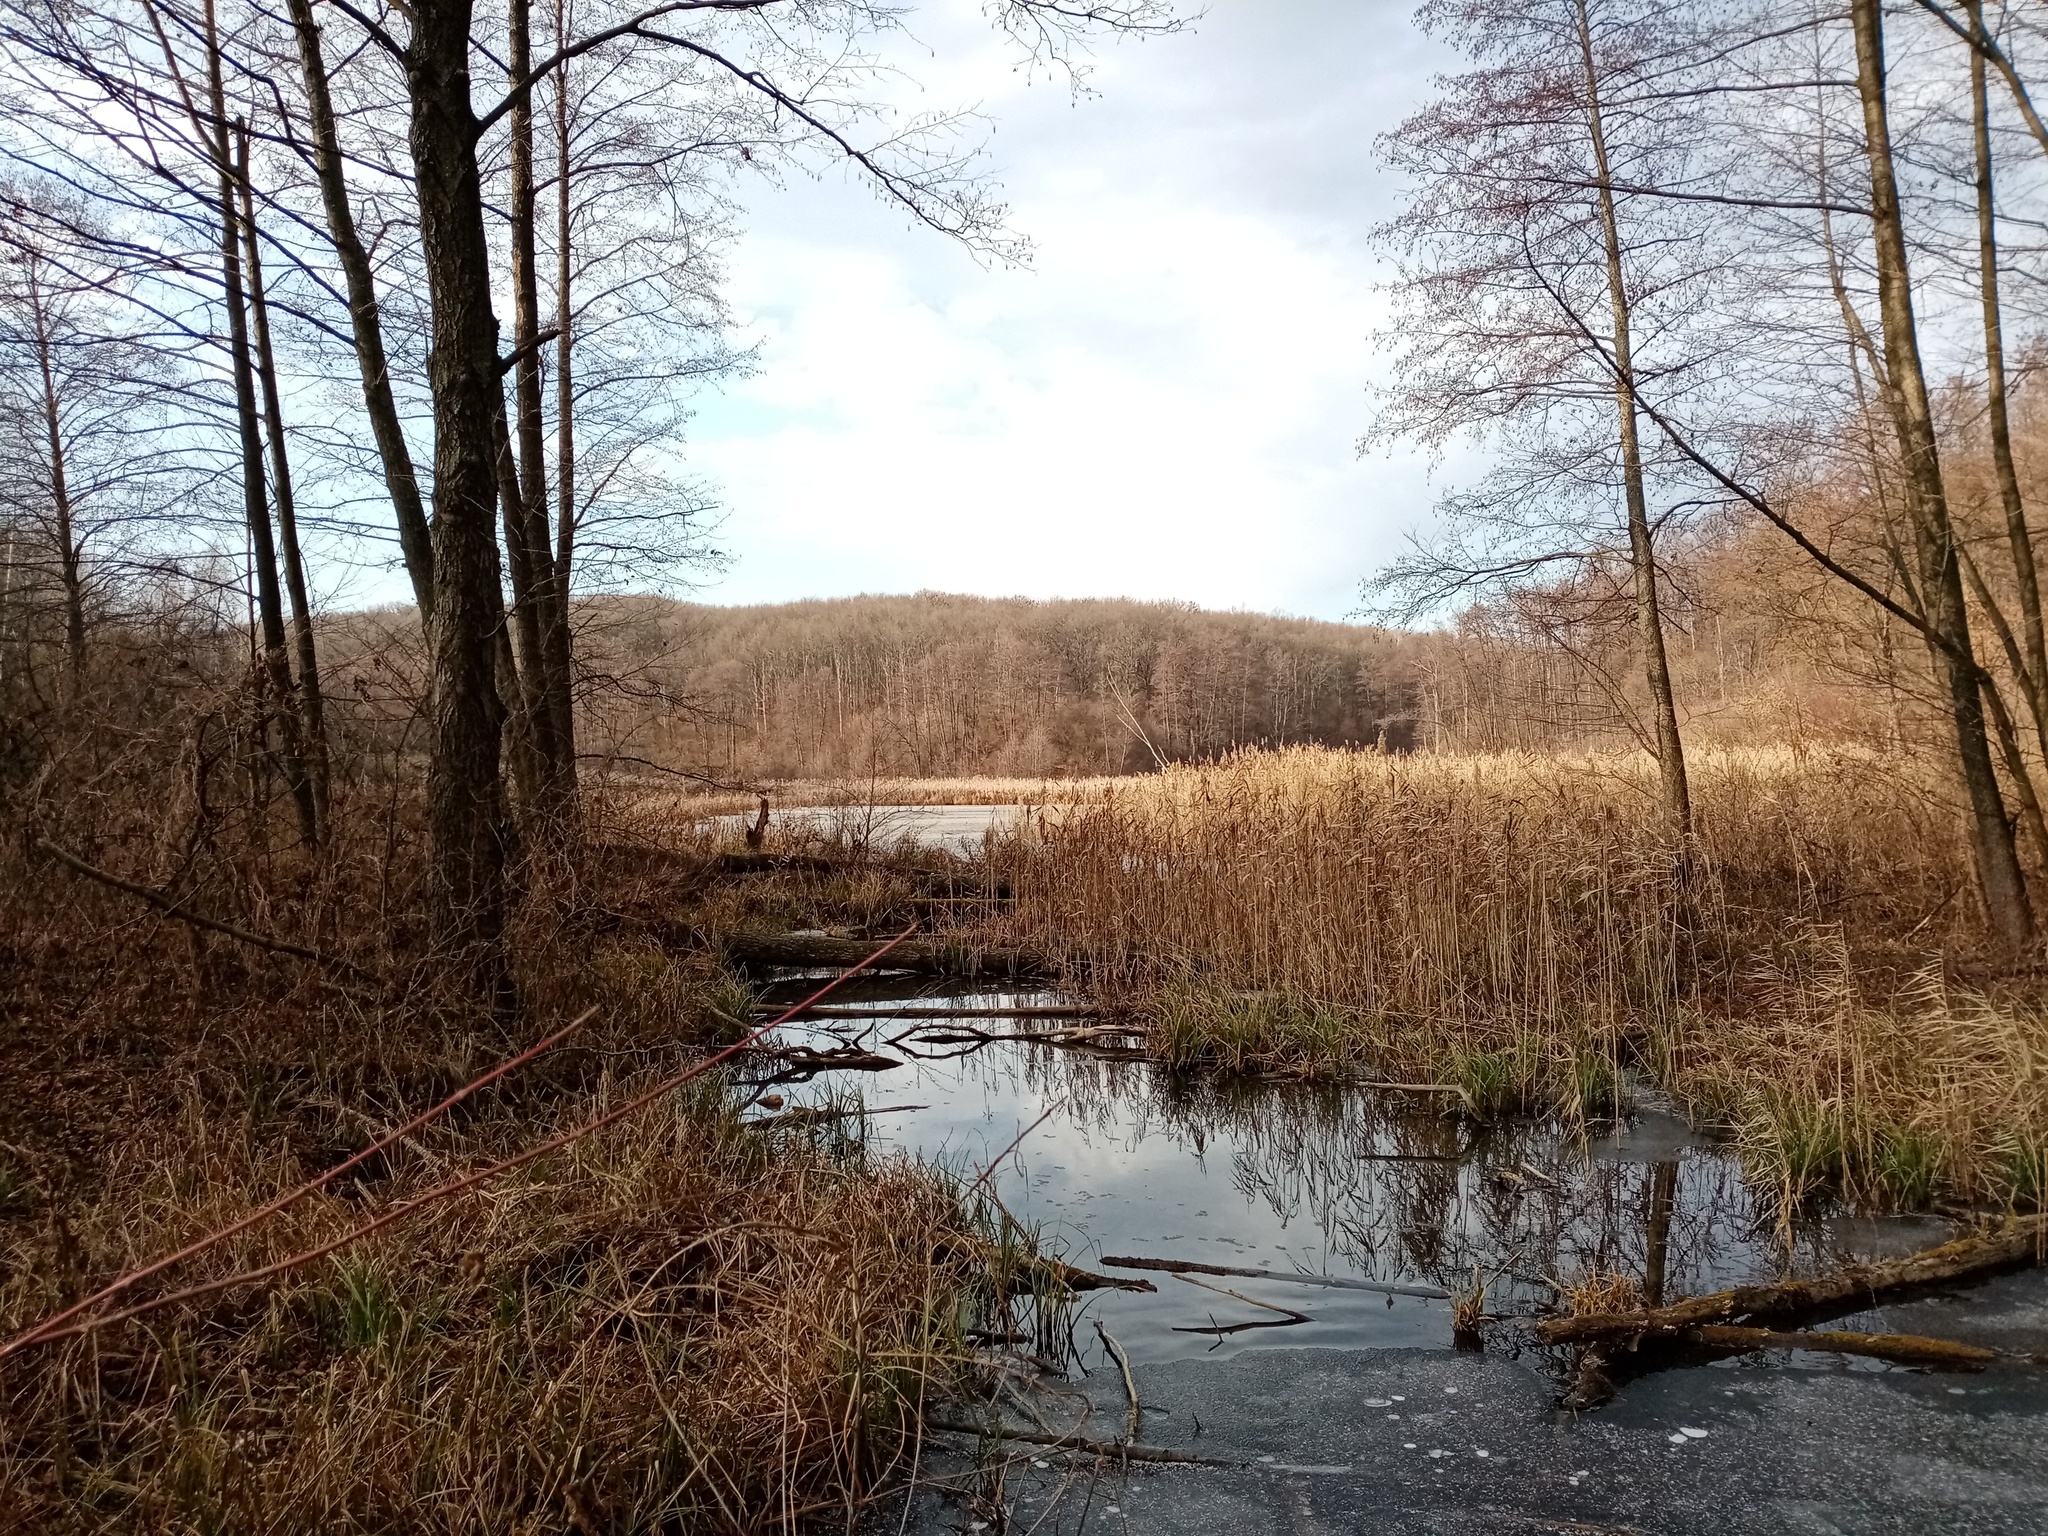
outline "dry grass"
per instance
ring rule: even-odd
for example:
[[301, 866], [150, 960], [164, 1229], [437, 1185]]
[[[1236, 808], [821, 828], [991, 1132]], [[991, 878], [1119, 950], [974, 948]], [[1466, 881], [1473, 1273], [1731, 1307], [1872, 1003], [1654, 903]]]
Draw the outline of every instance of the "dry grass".
[[[1629, 1069], [1640, 1069], [1711, 1119], [1741, 1129], [1757, 1165], [1795, 1194], [1830, 1181], [1869, 1195], [1912, 1202], [1941, 1189], [1980, 1199], [2033, 1199], [2048, 1128], [2048, 1015], [1976, 955], [1967, 847], [1939, 780], [1857, 751], [1748, 750], [1695, 753], [1692, 768], [1699, 835], [1683, 870], [1657, 828], [1652, 764], [1638, 755], [1408, 757], [1304, 749], [1246, 755], [1118, 784], [1048, 834], [1011, 838], [996, 855], [1018, 898], [988, 936], [1056, 955], [1099, 989], [1150, 1011], [1156, 1048], [1172, 1059], [1235, 1068], [1346, 1065], [1458, 1087], [1475, 1114], [1553, 1107], [1583, 1119], [1612, 1113]], [[1836, 1153], [1819, 1125], [1839, 1121]]]
[[1560, 1288], [1560, 1298], [1571, 1316], [1603, 1315], [1638, 1310], [1646, 1304], [1641, 1283], [1633, 1274], [1595, 1269], [1579, 1279]]
[[[968, 1354], [961, 1335], [991, 1298], [990, 1238], [942, 1179], [904, 1164], [873, 1164], [833, 1126], [765, 1134], [739, 1128], [729, 1090], [712, 1082], [272, 1283], [168, 1307], [143, 1321], [0, 1361], [0, 1528], [57, 1532], [533, 1532], [668, 1529], [749, 1532], [849, 1524], [903, 1459], [923, 1395], [956, 1382]], [[601, 1010], [587, 1030], [353, 1176], [138, 1291], [145, 1299], [307, 1249], [416, 1192], [581, 1122], [731, 1035], [753, 997], [702, 954], [673, 954], [636, 913], [667, 910], [669, 871], [593, 848], [559, 867], [528, 866], [511, 943], [526, 1011], [509, 1024], [475, 1017], [437, 997], [420, 914], [417, 801], [367, 775], [343, 783], [333, 849], [312, 860], [277, 823], [220, 791], [198, 804], [147, 741], [81, 794], [53, 778], [34, 817], [47, 836], [209, 913], [328, 950], [391, 980], [383, 991], [183, 928], [135, 900], [0, 845], [0, 1074], [0, 1337], [8, 1337], [125, 1268], [180, 1246], [326, 1167], [588, 1005]]]
[[[791, 1529], [825, 1512], [848, 1521], [902, 1451], [925, 1392], [943, 1385], [962, 1357], [951, 1309], [959, 1280], [939, 1256], [971, 1250], [949, 1191], [905, 1165], [870, 1169], [817, 1141], [769, 1142], [739, 1127], [716, 1090], [661, 1107], [474, 1196], [440, 1206], [394, 1235], [283, 1279], [260, 1295], [232, 1294], [8, 1366], [0, 1454], [0, 1503], [42, 1529], [421, 1530]], [[95, 1273], [109, 1256], [155, 1252], [242, 1210], [305, 1171], [280, 1145], [195, 1100], [169, 1126], [127, 1149], [109, 1198], [66, 1212], [68, 1240]], [[205, 1257], [187, 1279], [266, 1261], [357, 1220], [363, 1190], [317, 1197], [252, 1237]], [[49, 1232], [11, 1242], [0, 1326], [10, 1331], [58, 1302], [67, 1267]], [[419, 1149], [376, 1195], [399, 1196], [488, 1145], [545, 1131], [522, 1114]], [[632, 1084], [601, 1084], [598, 1102]]]

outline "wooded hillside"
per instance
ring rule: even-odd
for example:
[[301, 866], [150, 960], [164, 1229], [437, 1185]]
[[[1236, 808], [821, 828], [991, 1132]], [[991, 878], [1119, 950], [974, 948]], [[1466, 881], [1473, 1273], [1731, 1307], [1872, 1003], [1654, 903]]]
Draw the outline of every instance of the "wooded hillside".
[[592, 700], [619, 751], [736, 777], [976, 774], [1061, 775], [1142, 771], [1160, 761], [1203, 759], [1255, 744], [1414, 745], [1416, 692], [1412, 638], [1362, 626], [1117, 600], [1038, 601], [923, 594], [728, 608], [640, 599], [601, 600], [587, 609], [586, 649], [599, 669], [645, 683]]

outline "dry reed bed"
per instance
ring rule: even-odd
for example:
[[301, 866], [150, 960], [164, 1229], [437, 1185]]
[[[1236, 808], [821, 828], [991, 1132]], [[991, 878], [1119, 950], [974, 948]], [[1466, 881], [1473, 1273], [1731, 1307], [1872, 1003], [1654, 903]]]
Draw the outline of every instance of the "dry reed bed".
[[[900, 1455], [926, 1390], [944, 1384], [962, 1359], [953, 1312], [963, 1282], [942, 1256], [967, 1251], [953, 1195], [927, 1173], [899, 1164], [870, 1167], [828, 1138], [782, 1142], [739, 1128], [723, 1094], [711, 1087], [643, 1114], [334, 1259], [281, 1278], [259, 1293], [234, 1292], [0, 1365], [0, 1505], [38, 1530], [146, 1529], [503, 1531], [649, 1529], [788, 1530], [821, 1515], [847, 1521]], [[291, 1154], [193, 1098], [175, 1121], [125, 1147], [103, 1200], [65, 1212], [64, 1234], [9, 1232], [0, 1295], [0, 1330], [9, 1333], [54, 1308], [81, 1271], [97, 1275], [226, 1221], [304, 1174]], [[267, 1261], [346, 1229], [365, 1209], [348, 1192], [322, 1194], [189, 1266], [177, 1279], [193, 1282]], [[545, 1134], [528, 1112], [425, 1138], [374, 1196], [396, 1199], [485, 1154]], [[623, 1079], [601, 1088], [595, 1107], [632, 1089]]]
[[1170, 1058], [1268, 1066], [1345, 1060], [1390, 1075], [1455, 1081], [1484, 1110], [1536, 1102], [1590, 1115], [1608, 1107], [1624, 1066], [1638, 1063], [1705, 1117], [1741, 1127], [1757, 1164], [1796, 1190], [1831, 1179], [1904, 1200], [1944, 1188], [1975, 1197], [2036, 1198], [2048, 1119], [2048, 1016], [2002, 987], [1996, 1001], [1928, 981], [1930, 956], [1974, 966], [1967, 849], [1942, 783], [1890, 760], [1849, 750], [1726, 750], [1693, 757], [1697, 836], [1682, 868], [1658, 826], [1652, 765], [1640, 755], [1405, 757], [1296, 748], [1252, 753], [1120, 784], [1063, 826], [1008, 839], [995, 855], [1018, 900], [991, 937], [1049, 953], [1152, 1014], [1155, 1047]]

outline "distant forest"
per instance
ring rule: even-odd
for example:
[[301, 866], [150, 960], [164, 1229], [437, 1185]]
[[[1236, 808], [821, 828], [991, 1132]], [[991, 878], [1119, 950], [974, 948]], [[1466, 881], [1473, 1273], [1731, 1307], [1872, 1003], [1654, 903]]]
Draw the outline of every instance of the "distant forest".
[[[1036, 601], [928, 593], [728, 608], [645, 597], [596, 597], [579, 604], [580, 709], [592, 755], [618, 754], [740, 781], [803, 777], [1066, 776], [1147, 772], [1161, 763], [1212, 759], [1242, 747], [1304, 743], [1406, 751], [1550, 750], [1649, 745], [1650, 721], [1625, 609], [1605, 593], [1527, 593], [1472, 606], [1440, 630], [1398, 629], [1123, 600]], [[1926, 701], [1881, 633], [1845, 645], [1861, 616], [1847, 604], [1763, 579], [1762, 540], [1753, 534], [1673, 551], [1667, 623], [1685, 733], [1701, 743], [1857, 739], [1896, 747], [1931, 730]]]
[[1163, 762], [1210, 758], [1250, 745], [1311, 743], [1407, 750], [1415, 744], [1417, 685], [1410, 636], [1362, 626], [1119, 600], [1036, 601], [918, 593], [731, 608], [631, 598], [600, 600], [585, 611], [585, 650], [600, 671], [623, 683], [592, 702], [619, 751], [741, 778], [981, 774], [1037, 776], [1139, 772]]

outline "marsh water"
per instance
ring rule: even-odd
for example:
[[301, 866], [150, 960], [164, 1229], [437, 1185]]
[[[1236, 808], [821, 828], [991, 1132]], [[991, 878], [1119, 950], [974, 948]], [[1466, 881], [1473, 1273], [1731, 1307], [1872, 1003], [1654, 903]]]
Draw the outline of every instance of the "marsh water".
[[[1810, 1212], [1788, 1226], [1726, 1148], [1695, 1133], [1641, 1086], [1625, 1120], [1585, 1129], [1538, 1121], [1479, 1126], [1439, 1095], [1392, 1093], [1361, 1084], [1176, 1074], [1109, 1034], [1059, 1046], [1039, 1038], [1080, 1018], [929, 1017], [930, 1009], [1058, 1008], [1067, 1000], [1041, 993], [955, 992], [887, 976], [854, 979], [831, 998], [836, 1015], [782, 1026], [780, 1041], [819, 1052], [856, 1048], [895, 1065], [854, 1072], [762, 1059], [748, 1068], [760, 1116], [817, 1106], [874, 1152], [938, 1162], [985, 1189], [1050, 1252], [1083, 1269], [1150, 1280], [1152, 1291], [1088, 1291], [1057, 1323], [987, 1339], [999, 1383], [974, 1432], [931, 1434], [908, 1486], [871, 1528], [895, 1532], [1157, 1533], [1586, 1531], [1703, 1536], [1785, 1532], [2048, 1531], [2048, 1394], [2036, 1356], [2048, 1345], [2048, 1277], [2040, 1269], [1888, 1306], [1838, 1326], [1950, 1337], [2001, 1351], [1983, 1374], [1955, 1377], [1832, 1355], [1757, 1354], [1638, 1378], [1594, 1414], [1558, 1408], [1565, 1360], [1495, 1329], [1481, 1351], [1453, 1336], [1451, 1294], [1485, 1283], [1490, 1314], [1528, 1313], [1554, 1302], [1553, 1283], [1615, 1273], [1667, 1298], [1921, 1249], [1951, 1235], [1941, 1219]], [[1133, 1432], [1185, 1465], [1128, 1464], [1100, 1448]], [[1131, 1270], [1111, 1260], [1177, 1260], [1268, 1277]], [[818, 980], [786, 976], [765, 988], [764, 1002], [794, 1003]], [[1142, 1409], [1128, 1425], [1129, 1390], [1112, 1339], [1128, 1359]], [[1045, 1449], [1058, 1436], [1083, 1436], [1095, 1450]]]
[[[791, 1107], [832, 1105], [862, 1127], [869, 1147], [940, 1163], [981, 1184], [1049, 1252], [1080, 1268], [1154, 1283], [1153, 1292], [1093, 1291], [1075, 1342], [1084, 1366], [1100, 1361], [1099, 1321], [1137, 1363], [1227, 1356], [1258, 1348], [1452, 1348], [1450, 1294], [1485, 1285], [1492, 1312], [1526, 1313], [1553, 1299], [1553, 1283], [1617, 1273], [1675, 1299], [1740, 1282], [1912, 1251], [1946, 1238], [1939, 1219], [1812, 1216], [1787, 1229], [1730, 1155], [1642, 1092], [1626, 1120], [1579, 1129], [1545, 1121], [1479, 1126], [1444, 1096], [1278, 1077], [1208, 1077], [1170, 1071], [1110, 1037], [1064, 1047], [1023, 1038], [1078, 1021], [924, 1016], [928, 1009], [1048, 1008], [1062, 999], [1034, 993], [938, 994], [883, 977], [834, 996], [835, 1017], [784, 1025], [780, 1040], [825, 1051], [855, 1044], [897, 1065], [880, 1070], [784, 1073], [761, 1086]], [[1283, 1279], [1140, 1271], [1104, 1262], [1126, 1256], [1341, 1280], [1341, 1288]], [[794, 1001], [816, 983], [796, 978], [770, 987], [767, 1001]]]
[[[1008, 830], [1033, 809], [1020, 804], [972, 805], [939, 804], [878, 806], [851, 804], [842, 806], [811, 806], [771, 809], [771, 828], [804, 833], [867, 847], [896, 847], [911, 844], [962, 855], [979, 851], [988, 832]], [[699, 830], [721, 840], [733, 840], [754, 821], [752, 816], [735, 814], [707, 818], [698, 824]]]

